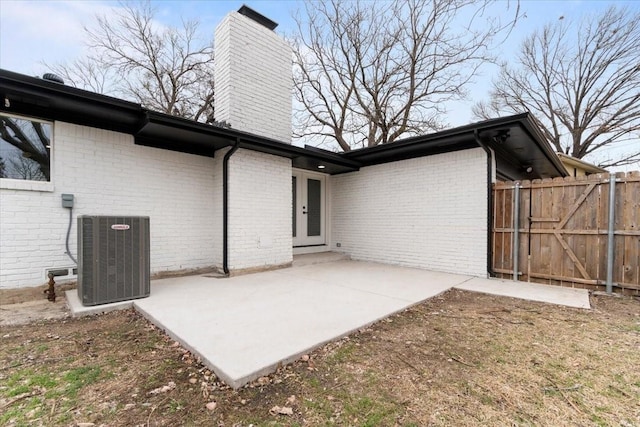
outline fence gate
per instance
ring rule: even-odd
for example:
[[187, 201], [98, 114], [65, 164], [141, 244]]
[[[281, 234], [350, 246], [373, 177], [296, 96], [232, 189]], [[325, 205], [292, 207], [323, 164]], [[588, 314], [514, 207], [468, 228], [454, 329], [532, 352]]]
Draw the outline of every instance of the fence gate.
[[[493, 244], [492, 263], [494, 272], [499, 277], [574, 287], [581, 287], [596, 290], [607, 290], [607, 282], [613, 291], [640, 295], [640, 172], [616, 174], [612, 194], [609, 174], [601, 174], [577, 178], [562, 178], [515, 182], [499, 182], [494, 185], [493, 196]], [[610, 214], [614, 221], [609, 222]]]

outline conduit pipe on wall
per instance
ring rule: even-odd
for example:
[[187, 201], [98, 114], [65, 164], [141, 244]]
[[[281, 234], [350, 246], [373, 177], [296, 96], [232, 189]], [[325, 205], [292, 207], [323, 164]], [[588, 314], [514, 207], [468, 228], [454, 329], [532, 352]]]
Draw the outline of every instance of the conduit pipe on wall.
[[[68, 227], [66, 235], [66, 243], [65, 241], [66, 249], [66, 253], [71, 260], [77, 265], [77, 261], [71, 253], [70, 250], [69, 243], [70, 233], [72, 225], [73, 217], [73, 208], [69, 208], [69, 220]], [[55, 300], [55, 295], [54, 297], [54, 302]]]
[[493, 193], [492, 189], [493, 173], [493, 151], [480, 139], [478, 129], [474, 129], [474, 137], [476, 142], [487, 154], [487, 271], [490, 276], [495, 276], [492, 267], [491, 259], [492, 249], [492, 221]]
[[240, 143], [240, 139], [237, 137], [235, 142], [231, 149], [226, 153], [223, 159], [223, 271], [225, 276], [229, 277], [228, 256], [228, 163], [232, 155], [238, 150]]

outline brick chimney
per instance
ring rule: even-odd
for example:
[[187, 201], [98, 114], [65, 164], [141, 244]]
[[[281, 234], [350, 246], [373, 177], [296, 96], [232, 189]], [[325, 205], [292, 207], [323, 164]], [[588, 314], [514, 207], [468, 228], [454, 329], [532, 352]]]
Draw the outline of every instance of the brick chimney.
[[243, 5], [237, 12], [233, 12], [226, 16], [216, 29], [215, 34], [215, 112], [216, 120], [228, 122], [235, 129], [269, 137], [285, 143], [291, 143], [292, 87], [292, 52], [288, 44], [273, 31], [278, 24]]

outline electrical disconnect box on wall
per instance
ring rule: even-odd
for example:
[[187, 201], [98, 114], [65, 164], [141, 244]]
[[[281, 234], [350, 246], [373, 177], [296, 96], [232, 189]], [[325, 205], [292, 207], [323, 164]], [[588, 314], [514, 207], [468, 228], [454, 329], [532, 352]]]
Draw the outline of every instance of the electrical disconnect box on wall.
[[145, 297], [150, 295], [150, 270], [149, 217], [82, 216], [78, 216], [78, 295], [83, 305], [96, 305]]
[[74, 195], [72, 194], [63, 194], [61, 195], [62, 199], [62, 207], [65, 208], [73, 208], [74, 202]]

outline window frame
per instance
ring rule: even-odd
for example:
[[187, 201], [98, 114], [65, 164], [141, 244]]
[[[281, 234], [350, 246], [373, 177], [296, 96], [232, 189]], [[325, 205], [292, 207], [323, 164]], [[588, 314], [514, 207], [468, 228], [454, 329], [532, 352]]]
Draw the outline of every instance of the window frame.
[[49, 174], [50, 176], [49, 181], [42, 181], [8, 178], [0, 178], [0, 189], [21, 190], [52, 192], [54, 191], [54, 186], [53, 182], [54, 174], [55, 141], [55, 121], [52, 121], [20, 114], [16, 114], [4, 111], [0, 111], [0, 116], [19, 119], [51, 125], [51, 133], [49, 147]]

